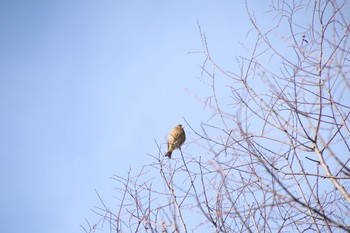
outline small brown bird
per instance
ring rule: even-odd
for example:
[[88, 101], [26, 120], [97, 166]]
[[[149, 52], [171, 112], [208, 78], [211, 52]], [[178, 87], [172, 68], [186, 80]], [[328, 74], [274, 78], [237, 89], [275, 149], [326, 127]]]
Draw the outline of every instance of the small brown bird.
[[171, 131], [169, 135], [167, 145], [168, 143], [168, 151], [166, 155], [165, 156], [169, 157], [170, 160], [173, 150], [174, 150], [181, 147], [181, 145], [185, 142], [186, 138], [185, 132], [184, 130], [184, 126], [183, 126], [180, 124], [179, 124]]

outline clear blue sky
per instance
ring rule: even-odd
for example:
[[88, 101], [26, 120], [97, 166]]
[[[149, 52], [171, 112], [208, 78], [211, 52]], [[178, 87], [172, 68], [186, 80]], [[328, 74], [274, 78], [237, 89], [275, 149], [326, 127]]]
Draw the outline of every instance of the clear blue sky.
[[199, 80], [200, 69], [203, 59], [201, 55], [188, 53], [201, 50], [201, 42], [197, 24], [198, 20], [207, 36], [213, 54], [223, 65], [235, 67], [234, 58], [244, 51], [238, 43], [244, 41], [249, 26], [243, 1], [167, 1], [67, 0], [53, 1], [35, 0], [31, 1], [15, 0], [5, 0], [0, 2], [0, 176], [1, 187], [0, 208], [0, 231], [8, 233], [26, 232], [45, 233], [63, 232], [68, 233], [83, 232], [79, 226], [87, 218], [93, 223], [94, 216], [89, 209], [99, 204], [94, 188], [106, 199], [113, 198], [111, 174], [125, 175], [130, 167], [136, 170], [153, 160], [146, 154], [158, 155], [156, 143], [164, 143], [166, 135], [171, 128], [185, 119], [196, 127], [209, 116], [201, 103], [192, 96], [197, 95], [203, 99], [210, 94], [210, 88]]

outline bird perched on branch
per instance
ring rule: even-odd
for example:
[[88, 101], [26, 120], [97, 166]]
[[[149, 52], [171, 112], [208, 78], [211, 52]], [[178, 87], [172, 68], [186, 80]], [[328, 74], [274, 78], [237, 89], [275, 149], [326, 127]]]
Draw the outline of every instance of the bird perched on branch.
[[173, 150], [174, 150], [181, 147], [181, 145], [185, 142], [186, 138], [185, 132], [184, 130], [184, 126], [183, 126], [180, 124], [179, 124], [171, 131], [168, 137], [168, 143], [167, 141], [168, 147], [168, 151], [165, 156], [169, 157], [170, 160]]

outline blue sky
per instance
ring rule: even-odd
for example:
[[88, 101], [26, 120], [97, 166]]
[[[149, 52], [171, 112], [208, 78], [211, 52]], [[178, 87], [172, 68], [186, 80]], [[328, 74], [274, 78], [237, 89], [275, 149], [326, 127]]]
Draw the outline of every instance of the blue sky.
[[[165, 153], [164, 143], [167, 134], [177, 123], [184, 123], [184, 118], [196, 127], [208, 118], [209, 113], [203, 109], [203, 104], [193, 96], [204, 98], [210, 94], [210, 88], [199, 79], [203, 56], [194, 52], [202, 50], [197, 20], [206, 34], [214, 58], [227, 67], [235, 64], [234, 58], [244, 52], [238, 42], [244, 41], [249, 26], [243, 1], [120, 1], [104, 0], [100, 1], [86, 0], [38, 1], [5, 0], [0, 2], [0, 108], [0, 132], [1, 232], [13, 233], [26, 231], [39, 233], [58, 232], [72, 233], [82, 231], [79, 225], [87, 218], [93, 223], [94, 216], [89, 209], [99, 204], [95, 189], [107, 200], [113, 196], [111, 174], [126, 175], [129, 168], [136, 170], [153, 160], [146, 154], [158, 155], [158, 149], [154, 141], [162, 144]], [[190, 131], [187, 140], [192, 141]]]

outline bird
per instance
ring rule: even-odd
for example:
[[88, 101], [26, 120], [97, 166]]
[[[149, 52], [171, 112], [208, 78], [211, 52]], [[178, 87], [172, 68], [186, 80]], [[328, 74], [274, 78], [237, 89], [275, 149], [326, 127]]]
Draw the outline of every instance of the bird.
[[165, 156], [169, 158], [170, 160], [173, 150], [180, 148], [183, 143], [185, 142], [186, 138], [185, 132], [184, 130], [184, 126], [183, 126], [180, 124], [179, 124], [174, 128], [173, 128], [168, 137], [167, 146], [168, 144], [168, 150]]

